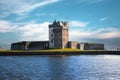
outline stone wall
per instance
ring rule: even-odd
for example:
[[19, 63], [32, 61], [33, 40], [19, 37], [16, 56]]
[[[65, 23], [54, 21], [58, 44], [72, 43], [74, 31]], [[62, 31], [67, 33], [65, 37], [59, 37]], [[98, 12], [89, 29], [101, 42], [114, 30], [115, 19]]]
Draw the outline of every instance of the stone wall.
[[77, 48], [77, 44], [79, 44], [75, 41], [68, 41], [68, 46], [67, 44], [68, 48], [76, 49]]
[[[35, 50], [48, 49], [49, 47], [49, 41], [21, 41], [23, 42], [12, 43], [11, 46], [11, 50]], [[29, 44], [28, 45], [28, 43], [29, 43]]]
[[104, 50], [104, 44], [91, 43], [80, 43], [80, 50]]

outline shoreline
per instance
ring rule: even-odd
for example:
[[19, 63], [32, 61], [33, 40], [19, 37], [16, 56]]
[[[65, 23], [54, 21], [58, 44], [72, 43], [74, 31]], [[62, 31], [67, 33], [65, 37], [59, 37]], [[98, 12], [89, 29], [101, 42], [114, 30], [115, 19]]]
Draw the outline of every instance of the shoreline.
[[120, 55], [120, 51], [49, 51], [51, 52], [45, 51], [47, 52], [43, 51], [44, 52], [40, 51], [18, 51], [20, 52], [14, 51], [1, 51], [0, 54], [0, 56], [11, 56], [24, 55]]

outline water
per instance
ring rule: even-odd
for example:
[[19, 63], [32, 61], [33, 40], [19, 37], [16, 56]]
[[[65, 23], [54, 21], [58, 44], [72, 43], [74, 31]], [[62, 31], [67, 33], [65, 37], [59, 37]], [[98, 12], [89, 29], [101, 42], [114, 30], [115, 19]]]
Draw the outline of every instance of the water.
[[0, 56], [0, 80], [120, 80], [120, 56], [114, 55], [91, 55], [93, 56], [87, 55], [80, 55], [78, 56]]

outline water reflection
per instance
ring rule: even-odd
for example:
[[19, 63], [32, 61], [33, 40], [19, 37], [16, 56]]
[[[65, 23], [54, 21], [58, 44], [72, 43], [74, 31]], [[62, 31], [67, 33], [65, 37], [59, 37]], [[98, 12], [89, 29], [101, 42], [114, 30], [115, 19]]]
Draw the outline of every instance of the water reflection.
[[[63, 56], [52, 56], [54, 57], [49, 57], [48, 60], [49, 64], [48, 62], [48, 69], [50, 73], [47, 74], [50, 74], [51, 80], [55, 80], [57, 79], [64, 80], [62, 79], [66, 77], [63, 77], [65, 74], [68, 67], [69, 66], [65, 63], [67, 63], [66, 60], [67, 57]], [[52, 58], [52, 59], [51, 60], [51, 58]]]
[[[119, 80], [120, 78], [120, 69], [119, 62], [120, 64], [119, 56], [108, 55], [94, 56], [88, 56], [84, 55], [82, 56], [10, 56], [6, 57], [4, 56], [0, 56], [0, 80]], [[118, 59], [108, 59], [108, 57], [118, 57]]]
[[120, 56], [118, 55], [104, 55], [104, 58], [109, 59], [120, 59]]

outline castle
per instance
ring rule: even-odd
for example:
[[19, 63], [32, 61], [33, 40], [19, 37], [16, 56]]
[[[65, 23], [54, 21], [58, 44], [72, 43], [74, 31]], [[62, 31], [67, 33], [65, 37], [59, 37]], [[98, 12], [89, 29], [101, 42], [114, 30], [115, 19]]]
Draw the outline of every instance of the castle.
[[68, 22], [58, 21], [55, 20], [52, 24], [49, 25], [49, 41], [25, 41], [14, 43], [11, 44], [11, 50], [41, 50], [45, 49], [58, 48], [62, 48], [60, 49], [67, 48], [71, 48], [83, 50], [104, 50], [104, 44], [92, 43], [79, 43], [75, 41], [68, 41], [69, 39], [69, 29]]

